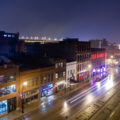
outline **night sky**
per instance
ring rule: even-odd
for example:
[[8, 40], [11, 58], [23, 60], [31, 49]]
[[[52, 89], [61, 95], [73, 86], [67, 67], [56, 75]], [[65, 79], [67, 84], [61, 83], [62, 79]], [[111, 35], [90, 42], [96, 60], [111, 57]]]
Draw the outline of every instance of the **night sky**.
[[43, 36], [55, 38], [77, 37], [81, 40], [100, 39], [106, 38], [109, 41], [116, 41], [116, 42], [120, 41], [120, 0], [0, 0], [0, 30], [3, 30], [9, 32], [20, 32], [20, 35], [29, 36], [38, 36], [42, 37]]

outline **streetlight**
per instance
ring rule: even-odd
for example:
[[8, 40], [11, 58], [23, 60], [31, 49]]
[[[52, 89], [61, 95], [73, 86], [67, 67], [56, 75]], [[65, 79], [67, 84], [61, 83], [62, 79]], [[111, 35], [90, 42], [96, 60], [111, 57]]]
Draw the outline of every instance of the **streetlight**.
[[27, 82], [25, 82], [24, 81], [23, 86], [27, 86]]
[[92, 66], [93, 65], [89, 64], [88, 67], [91, 68]]
[[100, 72], [100, 69], [98, 69], [97, 72]]
[[113, 55], [111, 55], [111, 58], [113, 58]]
[[23, 90], [23, 86], [27, 86], [27, 82], [23, 82], [22, 87], [22, 98], [21, 96], [22, 100], [22, 113], [24, 113], [24, 95]]

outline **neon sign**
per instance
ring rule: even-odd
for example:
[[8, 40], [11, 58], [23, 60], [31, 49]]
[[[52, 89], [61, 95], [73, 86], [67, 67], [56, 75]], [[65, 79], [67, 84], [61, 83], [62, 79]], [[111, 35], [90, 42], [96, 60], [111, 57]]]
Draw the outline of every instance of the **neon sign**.
[[95, 59], [102, 58], [106, 58], [107, 54], [108, 53], [104, 52], [102, 53], [92, 54], [91, 57], [91, 59]]

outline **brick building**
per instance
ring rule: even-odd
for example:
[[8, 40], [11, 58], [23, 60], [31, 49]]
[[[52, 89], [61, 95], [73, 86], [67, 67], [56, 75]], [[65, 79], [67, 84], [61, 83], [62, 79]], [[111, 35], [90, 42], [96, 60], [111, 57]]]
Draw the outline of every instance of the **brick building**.
[[5, 64], [0, 65], [0, 116], [4, 114], [8, 113], [15, 110], [19, 107], [19, 70], [18, 66], [17, 66], [10, 64], [5, 63]]

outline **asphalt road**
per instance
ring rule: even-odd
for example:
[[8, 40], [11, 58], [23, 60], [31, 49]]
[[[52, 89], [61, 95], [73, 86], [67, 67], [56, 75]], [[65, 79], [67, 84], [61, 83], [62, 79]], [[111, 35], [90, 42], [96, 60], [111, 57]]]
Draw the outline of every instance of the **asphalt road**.
[[82, 91], [77, 91], [77, 93], [71, 94], [63, 98], [61, 98], [57, 100], [53, 101], [54, 97], [54, 96], [49, 97], [46, 101], [42, 103], [40, 108], [37, 109], [31, 113], [24, 116], [24, 119], [22, 116], [22, 119], [29, 120], [63, 120], [70, 119], [74, 116], [81, 112], [81, 113], [89, 106], [94, 104], [95, 102], [100, 100], [100, 101], [102, 105], [101, 95], [104, 100], [105, 100], [109, 99], [116, 91], [118, 85], [120, 81], [119, 79], [120, 75], [120, 68], [118, 67], [114, 68], [111, 68], [110, 70], [110, 74], [106, 78], [99, 82], [96, 82], [91, 85], [91, 87], [83, 89]]

